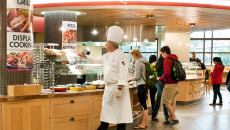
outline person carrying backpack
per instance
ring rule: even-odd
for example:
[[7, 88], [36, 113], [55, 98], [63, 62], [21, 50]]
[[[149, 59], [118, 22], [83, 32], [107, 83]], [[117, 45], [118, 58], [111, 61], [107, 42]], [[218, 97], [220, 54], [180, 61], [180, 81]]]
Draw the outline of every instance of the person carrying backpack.
[[144, 56], [143, 58], [139, 49], [134, 49], [129, 52], [131, 58], [134, 62], [134, 77], [131, 79], [134, 81], [136, 81], [136, 84], [138, 88], [138, 97], [142, 111], [142, 120], [141, 124], [133, 128], [136, 129], [143, 129], [148, 126], [147, 125], [148, 111], [146, 102], [147, 96], [147, 88], [145, 84], [146, 84], [145, 79], [146, 81], [146, 68], [144, 63], [148, 62], [147, 61], [147, 60]]
[[162, 104], [166, 107], [170, 114], [169, 118], [168, 119], [164, 124], [169, 126], [173, 126], [179, 123], [179, 121], [176, 116], [175, 114], [176, 108], [176, 96], [178, 95], [179, 91], [178, 81], [176, 81], [172, 80], [173, 76], [174, 76], [173, 73], [174, 66], [173, 62], [175, 62], [172, 60], [178, 61], [178, 57], [174, 54], [171, 54], [171, 51], [169, 47], [167, 46], [165, 46], [160, 49], [163, 58], [165, 59], [163, 64], [164, 68], [164, 74], [159, 78], [159, 82], [164, 82], [165, 84], [163, 91], [162, 98]]

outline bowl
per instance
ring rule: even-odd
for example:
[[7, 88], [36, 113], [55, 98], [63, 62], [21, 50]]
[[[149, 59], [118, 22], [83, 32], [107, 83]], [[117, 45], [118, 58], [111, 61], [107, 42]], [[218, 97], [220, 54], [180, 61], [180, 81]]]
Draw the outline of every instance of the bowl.
[[96, 86], [86, 86], [87, 91], [88, 90], [92, 89], [96, 89]]

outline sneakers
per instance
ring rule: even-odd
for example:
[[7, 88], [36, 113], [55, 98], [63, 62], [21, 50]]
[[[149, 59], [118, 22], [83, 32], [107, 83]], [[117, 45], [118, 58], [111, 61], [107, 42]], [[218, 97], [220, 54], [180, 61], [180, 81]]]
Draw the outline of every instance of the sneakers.
[[170, 122], [171, 123], [166, 126], [173, 126], [179, 124], [179, 120], [173, 120]]
[[151, 120], [154, 121], [159, 122], [159, 119], [156, 117], [155, 117]]
[[170, 123], [171, 122], [167, 120], [163, 122], [163, 125], [169, 125]]

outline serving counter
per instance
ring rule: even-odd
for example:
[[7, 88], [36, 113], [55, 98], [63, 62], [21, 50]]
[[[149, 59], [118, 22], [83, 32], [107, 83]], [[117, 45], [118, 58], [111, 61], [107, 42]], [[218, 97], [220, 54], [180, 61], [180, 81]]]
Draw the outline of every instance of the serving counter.
[[177, 101], [180, 102], [185, 102], [190, 103], [188, 102], [196, 101], [203, 98], [205, 94], [205, 88], [204, 81], [205, 77], [199, 77], [191, 76], [187, 76], [185, 81], [183, 81], [179, 82], [179, 94], [177, 96]]
[[[102, 104], [103, 89], [94, 89], [96, 90], [73, 91], [61, 92], [49, 93], [47, 92], [40, 95], [22, 96], [12, 97], [4, 96], [0, 96], [0, 130], [65, 130], [93, 130], [97, 128], [100, 124], [100, 115]], [[136, 87], [130, 85], [130, 93], [131, 103], [133, 107], [136, 105], [137, 93]], [[134, 111], [137, 108], [133, 108]]]

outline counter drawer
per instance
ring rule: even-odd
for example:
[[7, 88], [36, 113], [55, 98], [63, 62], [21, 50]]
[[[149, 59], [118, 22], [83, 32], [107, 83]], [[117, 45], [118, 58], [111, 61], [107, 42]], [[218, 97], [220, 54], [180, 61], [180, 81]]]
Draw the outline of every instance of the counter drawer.
[[81, 115], [83, 116], [78, 116], [68, 117], [58, 118], [50, 119], [50, 130], [91, 130], [91, 117], [88, 115]]
[[101, 113], [102, 103], [102, 96], [97, 97], [93, 98], [92, 103], [92, 113]]
[[192, 91], [187, 91], [186, 94], [186, 101], [192, 101], [193, 99], [193, 95]]
[[101, 124], [100, 117], [100, 113], [96, 113], [98, 114], [92, 114], [92, 130], [96, 130], [100, 125]]
[[50, 118], [61, 117], [71, 116], [82, 115], [86, 115], [91, 113], [90, 99], [88, 98], [80, 97], [82, 98], [70, 97], [69, 98], [65, 98], [51, 99], [49, 104], [50, 106]]

